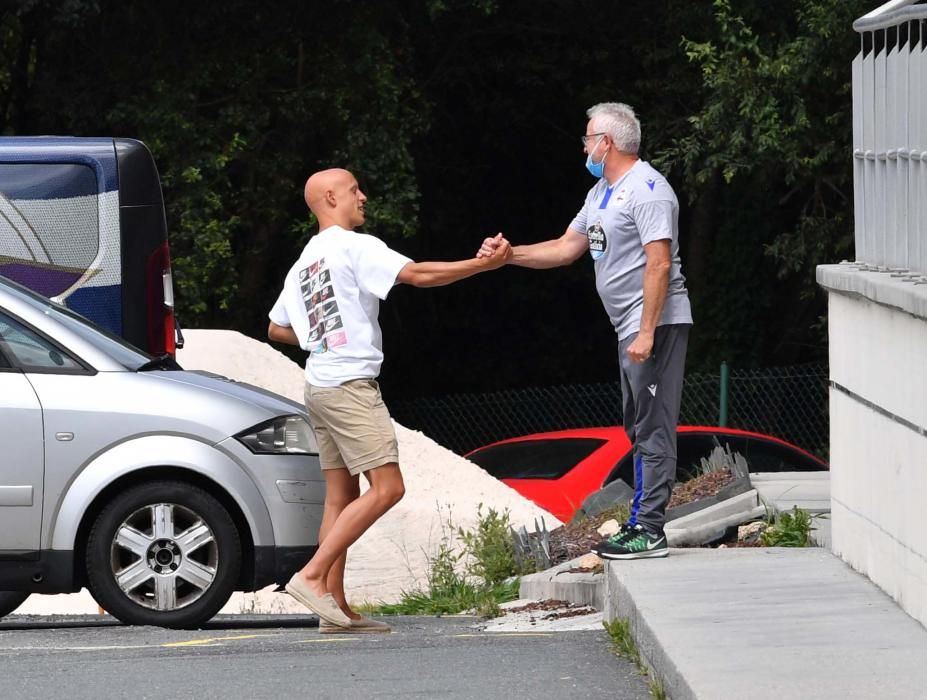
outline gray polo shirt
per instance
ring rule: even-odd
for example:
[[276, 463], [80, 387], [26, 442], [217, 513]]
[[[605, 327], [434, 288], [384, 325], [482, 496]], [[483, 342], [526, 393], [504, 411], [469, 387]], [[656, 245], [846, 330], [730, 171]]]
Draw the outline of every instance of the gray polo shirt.
[[644, 244], [663, 239], [671, 240], [671, 265], [668, 293], [658, 325], [692, 324], [691, 310], [680, 261], [678, 239], [678, 201], [674, 192], [664, 177], [645, 161], [640, 160], [612, 186], [603, 178], [589, 191], [584, 204], [568, 228], [588, 236], [590, 254], [594, 261], [597, 290], [620, 340], [639, 331], [643, 305], [643, 275], [646, 263]]

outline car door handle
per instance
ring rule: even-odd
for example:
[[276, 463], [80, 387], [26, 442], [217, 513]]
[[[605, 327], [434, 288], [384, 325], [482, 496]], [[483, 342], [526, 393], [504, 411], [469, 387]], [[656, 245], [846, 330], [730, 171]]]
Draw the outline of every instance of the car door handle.
[[0, 506], [25, 506], [29, 507], [33, 505], [33, 487], [29, 485], [11, 485], [7, 486], [0, 486]]

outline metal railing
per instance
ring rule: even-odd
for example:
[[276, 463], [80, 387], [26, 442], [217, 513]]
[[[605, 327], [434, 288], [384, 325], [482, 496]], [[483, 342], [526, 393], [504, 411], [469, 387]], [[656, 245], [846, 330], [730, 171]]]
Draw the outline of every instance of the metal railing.
[[918, 275], [927, 275], [927, 5], [915, 0], [892, 0], [856, 21], [853, 26], [861, 38], [861, 50], [852, 63], [855, 227], [856, 260], [866, 269], [910, 274], [908, 279], [919, 282]]

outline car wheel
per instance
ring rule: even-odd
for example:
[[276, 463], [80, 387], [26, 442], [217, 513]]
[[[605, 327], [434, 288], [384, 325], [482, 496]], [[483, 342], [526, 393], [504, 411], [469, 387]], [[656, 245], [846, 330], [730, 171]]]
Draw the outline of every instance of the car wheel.
[[16, 610], [29, 596], [30, 592], [8, 591], [0, 591], [0, 618], [10, 614]]
[[88, 540], [86, 561], [89, 586], [92, 595], [103, 608], [125, 623], [180, 628], [196, 627], [214, 616], [229, 598], [239, 578], [242, 554], [239, 533], [227, 510], [213, 497], [202, 489], [183, 482], [161, 481], [142, 484], [116, 496], [97, 517]]

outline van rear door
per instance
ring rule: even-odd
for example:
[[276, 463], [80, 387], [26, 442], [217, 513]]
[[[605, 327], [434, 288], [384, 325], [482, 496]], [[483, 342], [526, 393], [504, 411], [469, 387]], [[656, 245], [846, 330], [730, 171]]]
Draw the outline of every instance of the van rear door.
[[57, 137], [4, 137], [0, 139], [0, 274], [53, 298], [151, 354], [175, 353], [175, 338], [172, 285], [165, 214], [159, 178], [151, 153], [142, 142], [130, 139]]

